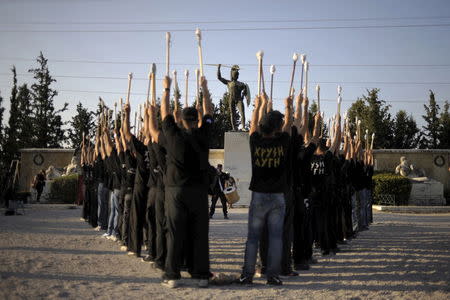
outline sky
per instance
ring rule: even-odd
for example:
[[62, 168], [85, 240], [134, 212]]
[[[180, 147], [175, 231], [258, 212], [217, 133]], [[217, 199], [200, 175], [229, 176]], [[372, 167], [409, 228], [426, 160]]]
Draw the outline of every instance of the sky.
[[[78, 101], [94, 111], [100, 95], [110, 106], [121, 97], [125, 98], [127, 89], [127, 74], [134, 73], [131, 100], [133, 110], [144, 101], [148, 83], [146, 79], [152, 62], [157, 63], [157, 79], [165, 74], [165, 32], [170, 31], [172, 36], [170, 70], [177, 69], [179, 85], [184, 98], [184, 69], [190, 70], [189, 92], [191, 103], [195, 93], [194, 69], [198, 67], [197, 44], [194, 32], [197, 27], [202, 30], [203, 62], [210, 64], [241, 65], [240, 80], [249, 84], [253, 96], [257, 92], [257, 51], [264, 50], [266, 90], [269, 90], [269, 65], [274, 64], [277, 69], [274, 75], [274, 109], [283, 110], [283, 100], [288, 94], [293, 52], [306, 54], [310, 65], [308, 94], [311, 101], [315, 99], [315, 84], [321, 84], [321, 106], [326, 118], [336, 112], [337, 84], [343, 87], [343, 111], [370, 88], [379, 88], [381, 98], [391, 105], [392, 115], [402, 109], [413, 115], [419, 125], [423, 125], [423, 104], [427, 103], [430, 89], [434, 91], [439, 104], [450, 98], [450, 0], [372, 0], [258, 1], [199, 1], [169, 0], [165, 1], [67, 0], [0, 0], [0, 90], [7, 111], [12, 83], [11, 66], [16, 65], [19, 84], [33, 82], [27, 70], [36, 66], [35, 59], [41, 50], [49, 61], [50, 72], [57, 81], [54, 86], [60, 93], [54, 100], [57, 108], [67, 101], [70, 109], [63, 116], [66, 121], [73, 115]], [[216, 104], [227, 87], [217, 80], [215, 66], [204, 66], [213, 99]], [[294, 85], [299, 90], [300, 69], [298, 65]], [[222, 68], [222, 76], [229, 79], [229, 69]], [[163, 93], [160, 80], [157, 84], [157, 94]]]

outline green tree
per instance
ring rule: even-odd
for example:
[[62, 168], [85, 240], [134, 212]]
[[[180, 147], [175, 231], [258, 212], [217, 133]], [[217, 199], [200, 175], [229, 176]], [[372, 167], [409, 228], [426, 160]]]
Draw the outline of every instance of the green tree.
[[439, 139], [440, 143], [439, 144], [439, 148], [444, 149], [450, 149], [450, 113], [449, 111], [450, 105], [448, 101], [446, 101], [444, 105], [443, 111], [441, 112], [440, 119]]
[[[0, 93], [0, 173], [3, 168], [3, 164], [4, 160], [3, 161], [4, 154], [5, 134], [5, 129], [3, 125], [3, 116], [5, 108], [3, 106], [3, 98]], [[1, 173], [0, 175], [0, 180], [1, 178]]]
[[210, 145], [211, 148], [218, 149], [224, 149], [224, 140], [225, 132], [233, 130], [232, 129], [230, 114], [230, 111], [228, 105], [228, 93], [225, 93], [221, 99], [220, 99], [218, 105], [214, 104], [213, 117], [214, 121], [212, 131], [212, 139]]
[[94, 113], [85, 108], [80, 101], [76, 108], [76, 115], [74, 115], [69, 123], [71, 127], [67, 130], [68, 134], [68, 139], [70, 143], [71, 147], [76, 148], [81, 145], [83, 133], [87, 136], [88, 135], [92, 136], [94, 132], [94, 126], [95, 128], [94, 119]]
[[386, 105], [386, 101], [379, 99], [379, 89], [374, 89], [370, 90], [367, 90], [367, 95], [363, 95], [362, 98], [358, 98], [356, 102], [350, 107], [348, 114], [350, 126], [353, 135], [355, 132], [356, 127], [355, 120], [356, 116], [361, 122], [361, 130], [362, 138], [364, 138], [364, 131], [367, 129], [370, 133], [374, 133], [381, 138], [375, 139], [374, 148], [391, 148], [393, 143], [393, 123], [390, 112], [389, 113], [390, 105]]
[[435, 95], [432, 90], [430, 90], [429, 105], [424, 104], [425, 113], [426, 114], [422, 116], [426, 123], [423, 127], [423, 135], [421, 141], [421, 147], [423, 148], [434, 149], [438, 148], [439, 140], [439, 129], [440, 129], [439, 110], [440, 108], [435, 99]]
[[50, 74], [47, 63], [48, 61], [41, 52], [37, 59], [38, 67], [28, 71], [34, 75], [34, 78], [37, 82], [31, 85], [32, 95], [33, 119], [35, 128], [33, 140], [33, 147], [44, 148], [53, 147], [57, 148], [61, 147], [65, 139], [64, 131], [62, 127], [64, 125], [61, 117], [61, 113], [67, 110], [68, 104], [64, 103], [63, 107], [57, 111], [54, 106], [54, 98], [59, 93], [50, 86], [56, 81]]
[[30, 116], [33, 114], [31, 104], [32, 96], [27, 84], [24, 84], [19, 87], [18, 92], [17, 99], [19, 111], [18, 120], [18, 127], [17, 131], [18, 139], [17, 141], [19, 150], [21, 148], [32, 147], [32, 142], [34, 127], [33, 120]]
[[13, 86], [11, 92], [10, 101], [10, 105], [8, 125], [5, 131], [5, 135], [6, 139], [4, 147], [4, 159], [6, 164], [9, 164], [10, 161], [18, 157], [18, 148], [19, 150], [18, 141], [18, 129], [20, 124], [19, 119], [20, 112], [17, 94], [18, 94], [17, 81], [17, 75], [15, 66], [13, 66], [11, 70], [13, 77]]
[[420, 131], [417, 126], [416, 122], [412, 116], [412, 115], [408, 116], [405, 110], [401, 110], [397, 112], [395, 119], [393, 123], [393, 131], [394, 135], [392, 147], [396, 149], [406, 149], [417, 148], [419, 141], [419, 135]]

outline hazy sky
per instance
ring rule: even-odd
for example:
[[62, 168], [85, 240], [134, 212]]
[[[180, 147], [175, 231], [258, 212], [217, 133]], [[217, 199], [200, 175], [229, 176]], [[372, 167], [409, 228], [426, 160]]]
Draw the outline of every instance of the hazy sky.
[[[165, 31], [172, 31], [171, 68], [178, 71], [181, 90], [184, 95], [184, 69], [188, 68], [193, 79], [198, 57], [194, 32], [196, 27], [203, 29], [203, 51], [205, 63], [241, 64], [241, 80], [248, 83], [254, 96], [257, 88], [256, 52], [261, 49], [265, 52], [264, 63], [277, 65], [274, 87], [275, 108], [282, 109], [282, 98], [287, 95], [293, 52], [306, 53], [311, 66], [309, 95], [313, 98], [315, 83], [321, 84], [321, 99], [329, 99], [321, 104], [327, 116], [335, 111], [336, 87], [339, 82], [343, 87], [344, 110], [368, 89], [376, 87], [381, 89], [381, 97], [392, 105], [392, 115], [401, 108], [410, 113], [422, 124], [423, 105], [428, 99], [429, 89], [433, 90], [441, 103], [450, 98], [450, 0], [380, 0], [252, 1], [192, 1], [178, 0], [158, 1], [59, 0], [0, 0], [0, 90], [8, 109], [11, 84], [11, 66], [16, 64], [19, 83], [32, 82], [27, 70], [35, 65], [34, 58], [42, 51], [49, 60], [50, 71], [57, 81], [55, 88], [60, 91], [55, 101], [57, 107], [68, 101], [70, 110], [64, 116], [69, 119], [79, 101], [93, 109], [100, 95], [110, 104], [125, 96], [127, 85], [127, 74], [133, 71], [135, 78], [146, 78], [151, 62], [158, 62], [158, 78], [164, 73], [165, 51]], [[215, 102], [227, 90], [216, 78], [216, 68], [205, 66], [205, 72]], [[134, 80], [132, 89], [134, 93], [146, 94], [147, 80]], [[144, 100], [146, 96], [135, 94], [131, 96], [132, 106]], [[266, 88], [269, 86], [269, 71], [265, 67]], [[207, 29], [231, 29], [240, 28], [246, 30], [209, 31]], [[279, 30], [247, 30], [256, 28], [286, 28]], [[195, 81], [190, 81], [190, 93], [193, 97]], [[223, 76], [229, 78], [229, 69], [223, 69]], [[299, 67], [295, 86], [299, 86]], [[401, 25], [402, 27], [386, 28], [387, 25]], [[348, 28], [359, 27], [373, 26], [377, 28]], [[158, 94], [163, 89], [159, 81]]]

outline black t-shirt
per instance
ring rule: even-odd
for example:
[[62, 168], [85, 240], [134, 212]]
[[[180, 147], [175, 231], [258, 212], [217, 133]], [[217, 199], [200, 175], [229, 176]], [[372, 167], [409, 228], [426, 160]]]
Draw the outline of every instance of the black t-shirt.
[[120, 189], [121, 183], [121, 168], [118, 156], [116, 151], [115, 149], [111, 152], [110, 156], [107, 157], [105, 161], [108, 172], [108, 175], [110, 179], [108, 181], [108, 186], [111, 190], [116, 189]]
[[125, 159], [125, 152], [121, 151], [123, 152], [119, 152], [118, 157], [120, 169], [120, 176], [121, 184], [121, 188], [127, 186], [127, 169]]
[[163, 134], [160, 134], [159, 138], [158, 143], [153, 143], [153, 151], [154, 151], [157, 162], [157, 186], [164, 189], [166, 173], [167, 169], [167, 165], [166, 160], [167, 152], [165, 148], [165, 139]]
[[162, 129], [165, 139], [165, 148], [167, 152], [166, 186], [201, 186], [207, 189], [208, 183], [207, 171], [209, 165], [208, 161], [209, 149], [209, 142], [211, 127], [213, 120], [210, 115], [205, 115], [203, 118], [202, 126], [189, 132], [178, 127], [172, 115], [168, 115], [164, 120], [162, 124]]
[[151, 141], [147, 146], [148, 151], [149, 165], [149, 175], [147, 185], [147, 187], [151, 188], [157, 185], [157, 176], [158, 170], [157, 171], [158, 162], [157, 164], [156, 154], [154, 153], [153, 144]]
[[136, 158], [134, 157], [129, 149], [127, 149], [124, 154], [124, 158], [126, 170], [126, 177], [125, 184], [127, 188], [131, 188], [134, 187], [134, 183], [135, 179], [137, 162]]
[[131, 141], [129, 142], [129, 146], [132, 152], [135, 156], [136, 162], [136, 171], [135, 184], [147, 184], [148, 180], [149, 173], [148, 158], [148, 150], [146, 146], [139, 140], [133, 135]]
[[256, 132], [250, 136], [250, 147], [252, 167], [252, 176], [249, 189], [255, 192], [268, 193], [283, 193], [287, 191], [288, 187], [288, 174], [287, 165], [289, 161], [288, 157], [291, 140], [289, 134], [284, 132], [278, 134], [272, 138], [264, 138], [260, 133]]
[[99, 155], [96, 160], [94, 164], [94, 176], [98, 183], [104, 183], [105, 181], [105, 175], [104, 162], [100, 155]]
[[317, 190], [325, 190], [330, 187], [330, 180], [332, 175], [333, 169], [332, 165], [333, 161], [333, 156], [330, 151], [326, 151], [324, 155], [313, 155], [310, 162], [311, 180], [312, 187]]
[[311, 191], [311, 159], [317, 147], [315, 143], [310, 143], [306, 146], [304, 145], [303, 136], [299, 134], [296, 137], [297, 141], [293, 150], [294, 162], [294, 185], [299, 188], [301, 193], [303, 197], [308, 197]]

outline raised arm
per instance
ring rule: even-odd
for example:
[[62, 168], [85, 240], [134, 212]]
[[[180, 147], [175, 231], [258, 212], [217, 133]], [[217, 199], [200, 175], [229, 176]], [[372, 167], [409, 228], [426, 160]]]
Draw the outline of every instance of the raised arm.
[[292, 122], [293, 118], [292, 113], [293, 109], [292, 104], [293, 104], [293, 100], [292, 96], [290, 96], [285, 99], [285, 112], [283, 128], [282, 130], [290, 135], [291, 133]]
[[255, 107], [252, 114], [251, 124], [250, 126], [249, 135], [251, 135], [255, 132], [259, 131], [259, 117], [260, 113], [259, 112], [261, 108], [261, 101], [260, 96], [256, 96], [254, 102]]
[[[309, 133], [309, 115], [308, 108], [309, 102], [307, 97], [304, 97], [304, 99], [302, 95], [302, 111], [301, 126], [299, 132], [302, 136], [306, 137]], [[319, 136], [320, 134], [320, 128], [319, 130]]]
[[156, 118], [157, 113], [157, 109], [155, 105], [151, 104], [147, 109], [149, 117], [149, 131], [152, 138], [155, 143], [158, 143], [159, 141], [160, 129], [159, 131], [157, 117]]
[[123, 130], [123, 134], [126, 141], [131, 141], [132, 137], [131, 131], [130, 128], [130, 109], [131, 111], [130, 103], [128, 102], [124, 105], [124, 109]]
[[171, 80], [167, 75], [163, 80], [163, 87], [164, 89], [161, 101], [161, 115], [163, 122], [167, 116], [171, 115], [170, 104], [170, 92]]
[[334, 123], [335, 129], [334, 133], [335, 132], [336, 133], [333, 140], [331, 145], [330, 150], [333, 154], [336, 154], [336, 152], [339, 148], [341, 140], [340, 139], [341, 124], [340, 120], [340, 116], [338, 115], [335, 120], [335, 125]]
[[302, 112], [302, 94], [300, 93], [296, 98], [295, 102], [295, 106], [296, 108], [294, 114], [293, 126], [295, 126], [296, 127], [298, 132], [299, 132], [301, 128]]
[[105, 155], [109, 157], [110, 156], [114, 146], [113, 145], [112, 141], [111, 141], [109, 129], [105, 126], [102, 138], [103, 138], [104, 149], [105, 151]]
[[217, 76], [218, 80], [222, 82], [222, 83], [227, 85], [229, 81], [229, 80], [224, 79], [221, 75], [221, 64], [218, 65]]

